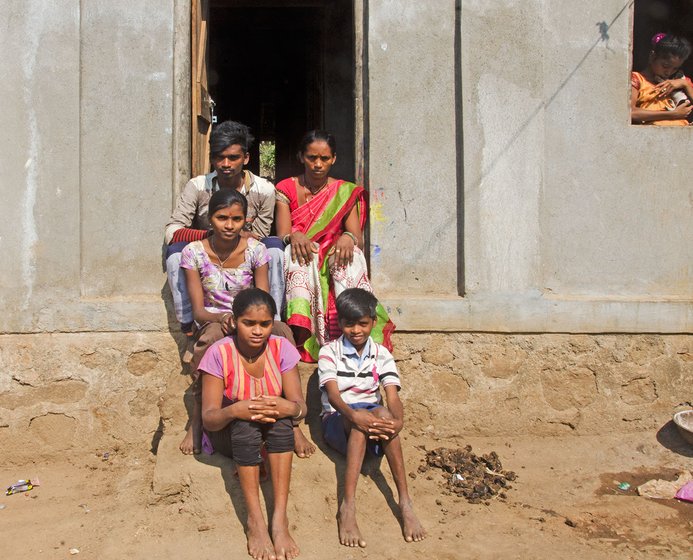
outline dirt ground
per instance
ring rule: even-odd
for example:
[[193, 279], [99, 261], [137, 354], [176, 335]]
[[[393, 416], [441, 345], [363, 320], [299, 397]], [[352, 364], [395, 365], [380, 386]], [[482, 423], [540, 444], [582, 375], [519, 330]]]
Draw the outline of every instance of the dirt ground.
[[[598, 436], [467, 438], [461, 425], [458, 438], [441, 440], [413, 417], [406, 420], [403, 438], [410, 488], [419, 515], [430, 535], [423, 543], [405, 543], [393, 511], [396, 495], [387, 464], [368, 460], [359, 483], [358, 498], [360, 526], [368, 545], [365, 549], [346, 549], [338, 543], [336, 522], [338, 479], [344, 461], [321, 442], [316, 409], [312, 407], [308, 430], [320, 450], [310, 459], [294, 460], [289, 512], [294, 536], [301, 549], [301, 558], [378, 559], [565, 558], [693, 558], [693, 504], [638, 497], [634, 486], [652, 478], [673, 478], [678, 470], [693, 470], [693, 449], [682, 442], [670, 423], [656, 433]], [[243, 530], [244, 512], [240, 490], [232, 472], [232, 461], [219, 456], [184, 457], [176, 449], [183, 432], [179, 422], [167, 428], [155, 454], [149, 447], [94, 449], [51, 460], [36, 459], [32, 464], [13, 464], [11, 454], [3, 453], [0, 480], [6, 486], [21, 478], [39, 477], [41, 486], [24, 494], [0, 497], [1, 559], [194, 559], [247, 557]], [[472, 504], [445, 491], [442, 471], [418, 472], [427, 450], [439, 447], [463, 447], [469, 443], [477, 455], [496, 450], [505, 468], [518, 474], [504, 499], [494, 498], [487, 503]], [[261, 488], [271, 504], [270, 482]], [[617, 489], [620, 481], [633, 485], [627, 492]]]

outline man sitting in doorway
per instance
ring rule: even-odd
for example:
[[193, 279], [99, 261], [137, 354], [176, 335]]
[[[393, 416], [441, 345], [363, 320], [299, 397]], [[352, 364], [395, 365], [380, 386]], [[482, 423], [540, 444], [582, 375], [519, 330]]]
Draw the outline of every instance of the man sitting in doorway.
[[[263, 241], [270, 249], [274, 244], [266, 239], [270, 234], [274, 215], [275, 189], [272, 183], [244, 169], [249, 160], [249, 150], [254, 139], [246, 125], [233, 121], [225, 121], [214, 128], [210, 137], [210, 158], [213, 169], [211, 173], [197, 176], [188, 181], [180, 194], [170, 219], [165, 228], [166, 262], [168, 281], [173, 297], [175, 312], [182, 329], [188, 336], [192, 336], [193, 328], [192, 308], [188, 297], [184, 274], [180, 272], [181, 251], [188, 243], [205, 237], [210, 227], [208, 215], [208, 205], [211, 195], [219, 189], [228, 188], [234, 189], [245, 195], [248, 201], [248, 230], [243, 234]], [[284, 294], [272, 294], [280, 310]], [[270, 265], [270, 286], [277, 285], [272, 279], [273, 269]], [[278, 249], [283, 250], [283, 245], [280, 240], [274, 239]]]

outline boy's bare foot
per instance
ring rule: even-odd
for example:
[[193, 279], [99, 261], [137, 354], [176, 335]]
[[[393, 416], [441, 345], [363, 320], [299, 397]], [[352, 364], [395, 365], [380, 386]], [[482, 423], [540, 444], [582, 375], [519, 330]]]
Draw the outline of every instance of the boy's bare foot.
[[285, 518], [284, 522], [272, 522], [272, 538], [274, 545], [274, 549], [277, 560], [292, 560], [298, 557], [300, 550], [291, 536], [288, 529], [288, 522]]
[[263, 519], [255, 521], [249, 517], [247, 523], [247, 529], [246, 533], [248, 554], [256, 560], [276, 560], [276, 556], [274, 551], [274, 547]]
[[344, 500], [340, 506], [337, 518], [338, 522], [339, 536], [340, 543], [345, 546], [352, 547], [365, 547], [366, 543], [361, 536], [356, 520], [356, 514], [355, 503]]
[[187, 431], [184, 437], [179, 446], [180, 451], [185, 455], [196, 454], [200, 454], [201, 443], [198, 443], [196, 447], [194, 444], [194, 440], [193, 427], [191, 426]]
[[403, 524], [402, 531], [406, 542], [419, 542], [426, 538], [427, 534], [414, 512], [411, 500], [410, 500], [400, 502], [400, 510]]
[[303, 433], [299, 426], [294, 429], [295, 444], [294, 451], [299, 458], [307, 458], [311, 456], [317, 450], [313, 443], [309, 441]]

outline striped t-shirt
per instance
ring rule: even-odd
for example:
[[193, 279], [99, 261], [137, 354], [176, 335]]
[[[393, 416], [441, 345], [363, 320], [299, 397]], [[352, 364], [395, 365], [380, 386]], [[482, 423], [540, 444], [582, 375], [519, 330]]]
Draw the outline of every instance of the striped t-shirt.
[[265, 349], [265, 365], [262, 378], [257, 378], [250, 375], [245, 369], [235, 345], [235, 337], [226, 337], [213, 344], [206, 352], [198, 368], [201, 371], [224, 380], [224, 397], [230, 403], [242, 400], [247, 400], [259, 395], [278, 396], [282, 395], [283, 390], [282, 376], [289, 370], [295, 367], [300, 357], [295, 347], [284, 337], [270, 336]]
[[346, 404], [363, 403], [381, 404], [382, 400], [379, 388], [393, 385], [399, 388], [401, 384], [394, 359], [387, 349], [370, 338], [365, 351], [367, 355], [361, 357], [361, 364], [344, 344], [344, 335], [335, 340], [320, 349], [318, 362], [319, 385], [321, 390], [322, 415], [336, 411], [329, 402], [324, 386], [329, 381], [336, 381], [341, 397]]

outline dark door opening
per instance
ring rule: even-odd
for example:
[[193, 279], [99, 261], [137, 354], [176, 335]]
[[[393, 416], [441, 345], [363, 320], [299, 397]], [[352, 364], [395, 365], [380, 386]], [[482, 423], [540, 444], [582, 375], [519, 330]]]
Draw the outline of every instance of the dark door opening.
[[[633, 28], [633, 70], [642, 71], [647, 67], [648, 59], [651, 49], [651, 39], [657, 33], [673, 33], [684, 37], [693, 42], [693, 3], [689, 0], [636, 0], [634, 5]], [[693, 55], [683, 65], [681, 69], [687, 77], [693, 75]]]
[[259, 145], [273, 145], [275, 152], [275, 173], [271, 180], [276, 181], [301, 172], [296, 156], [300, 139], [306, 131], [315, 128], [323, 128], [333, 133], [337, 140], [339, 157], [332, 176], [348, 179], [354, 179], [354, 150], [355, 122], [354, 89], [355, 72], [354, 57], [354, 26], [352, 0], [288, 0], [284, 1], [212, 0], [210, 4], [207, 71], [209, 92], [215, 103], [214, 111], [219, 122], [230, 119], [240, 121], [250, 126], [256, 139], [248, 168], [259, 174]]

